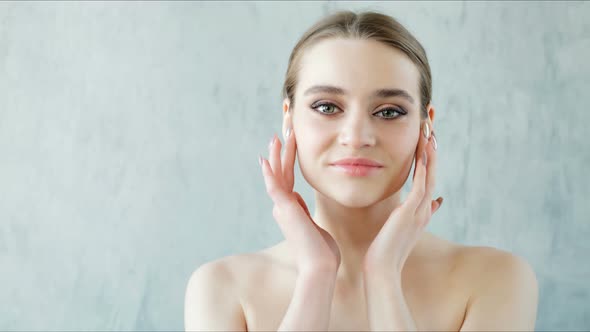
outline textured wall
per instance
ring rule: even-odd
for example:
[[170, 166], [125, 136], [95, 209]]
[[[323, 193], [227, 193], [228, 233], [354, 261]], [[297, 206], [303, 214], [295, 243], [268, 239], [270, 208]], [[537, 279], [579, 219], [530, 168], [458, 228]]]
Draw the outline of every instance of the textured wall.
[[[446, 201], [428, 228], [434, 233], [460, 243], [496, 246], [525, 257], [536, 270], [541, 288], [537, 330], [590, 329], [590, 242], [588, 165], [590, 153], [584, 129], [590, 122], [587, 92], [590, 88], [590, 2], [457, 3], [247, 2], [103, 3], [99, 2], [25, 3], [0, 2], [0, 269], [0, 330], [183, 330], [183, 305], [185, 286], [192, 271], [204, 262], [230, 254], [258, 250], [282, 240], [280, 230], [274, 222], [257, 161], [273, 132], [280, 132], [281, 110], [280, 89], [290, 50], [304, 30], [322, 16], [338, 9], [376, 9], [392, 15], [405, 24], [425, 46], [433, 68], [439, 160], [437, 191]], [[296, 186], [313, 208], [311, 191], [299, 173]]]

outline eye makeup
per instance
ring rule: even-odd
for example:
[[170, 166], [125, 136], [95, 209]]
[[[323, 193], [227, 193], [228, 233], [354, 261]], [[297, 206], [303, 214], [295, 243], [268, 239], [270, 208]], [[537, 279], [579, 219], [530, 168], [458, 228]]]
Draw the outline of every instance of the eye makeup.
[[[408, 113], [402, 108], [388, 106], [390, 107], [385, 107], [373, 114], [377, 114], [385, 112], [391, 112], [396, 113], [399, 115], [389, 117], [385, 116], [379, 116], [386, 120], [392, 120], [405, 115]], [[310, 106], [311, 110], [323, 115], [332, 115], [337, 112], [327, 112], [319, 111], [318, 108], [323, 107], [332, 107], [339, 108], [335, 104], [328, 102], [315, 102]]]

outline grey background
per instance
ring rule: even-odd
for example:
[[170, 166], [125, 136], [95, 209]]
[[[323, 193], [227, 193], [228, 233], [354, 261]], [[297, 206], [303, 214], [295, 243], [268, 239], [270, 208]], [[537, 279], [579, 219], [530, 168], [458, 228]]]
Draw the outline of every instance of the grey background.
[[[590, 88], [590, 2], [419, 2], [415, 3], [251, 2], [84, 2], [24, 3], [0, 2], [0, 292], [0, 330], [182, 330], [184, 292], [189, 276], [199, 264], [228, 255], [259, 250], [283, 240], [281, 232], [274, 222], [257, 161], [258, 154], [265, 154], [269, 138], [281, 129], [281, 88], [289, 54], [302, 32], [321, 17], [339, 9], [375, 9], [394, 16], [409, 28], [426, 48], [432, 66], [439, 156], [437, 191], [446, 201], [428, 228], [442, 237], [465, 244], [494, 246], [524, 257], [535, 269], [541, 287], [537, 330], [590, 330], [589, 190], [586, 170], [590, 156], [585, 130], [590, 122], [587, 93]], [[296, 186], [313, 210], [312, 191], [298, 172]]]

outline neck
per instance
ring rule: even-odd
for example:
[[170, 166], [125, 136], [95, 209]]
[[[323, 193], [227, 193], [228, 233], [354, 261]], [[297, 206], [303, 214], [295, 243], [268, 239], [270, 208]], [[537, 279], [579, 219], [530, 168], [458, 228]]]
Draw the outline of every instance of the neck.
[[339, 281], [356, 285], [362, 282], [362, 263], [368, 248], [394, 209], [400, 205], [400, 196], [399, 192], [371, 206], [359, 208], [345, 206], [316, 192], [316, 208], [313, 219], [317, 224], [331, 234], [337, 243], [341, 253], [341, 262], [337, 277]]

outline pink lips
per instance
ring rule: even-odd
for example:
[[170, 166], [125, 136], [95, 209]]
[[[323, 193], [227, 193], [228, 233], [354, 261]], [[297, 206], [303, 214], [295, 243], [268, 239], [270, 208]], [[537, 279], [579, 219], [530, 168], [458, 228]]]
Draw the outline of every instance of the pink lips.
[[367, 176], [375, 173], [382, 169], [383, 165], [376, 161], [370, 159], [362, 158], [345, 158], [347, 159], [338, 160], [330, 165], [333, 166], [339, 171], [341, 171], [348, 175], [355, 176]]

